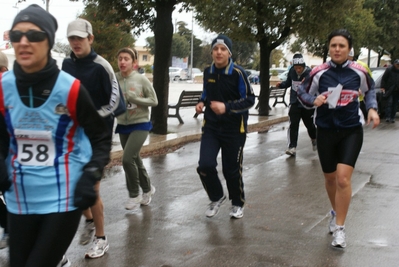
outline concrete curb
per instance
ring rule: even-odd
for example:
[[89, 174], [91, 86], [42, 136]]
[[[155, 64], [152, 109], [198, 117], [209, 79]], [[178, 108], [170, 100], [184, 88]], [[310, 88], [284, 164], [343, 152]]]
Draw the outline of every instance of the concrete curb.
[[[142, 147], [140, 153], [146, 153], [151, 152], [156, 150], [174, 146], [185, 143], [192, 142], [200, 141], [201, 137], [201, 132], [195, 131], [187, 131], [182, 133], [176, 134], [169, 134], [172, 135], [176, 135], [176, 139], [172, 137], [166, 140], [162, 140], [157, 142], [150, 142]], [[248, 125], [248, 131], [253, 132], [255, 128], [270, 126], [279, 123], [283, 122], [288, 121], [289, 117], [287, 115], [282, 117], [274, 118], [261, 121], [254, 123]], [[123, 150], [119, 150], [111, 152], [111, 160], [121, 158], [123, 154]]]

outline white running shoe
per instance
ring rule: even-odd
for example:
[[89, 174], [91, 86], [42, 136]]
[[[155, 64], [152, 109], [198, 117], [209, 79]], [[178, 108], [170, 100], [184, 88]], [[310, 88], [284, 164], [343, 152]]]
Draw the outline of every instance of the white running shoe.
[[63, 255], [62, 259], [58, 265], [56, 266], [59, 267], [70, 267], [71, 265], [71, 263], [68, 258], [64, 255]]
[[346, 247], [346, 243], [345, 238], [346, 238], [345, 233], [345, 228], [343, 227], [337, 227], [333, 234], [333, 240], [331, 244], [335, 247], [344, 248]]
[[142, 205], [149, 205], [152, 199], [152, 195], [154, 194], [156, 190], [154, 186], [152, 184], [151, 186], [151, 190], [149, 192], [145, 193], [143, 193], [141, 202], [139, 203]]
[[236, 206], [232, 206], [230, 214], [230, 217], [233, 218], [239, 219], [243, 217], [243, 213], [244, 207]]
[[207, 217], [211, 217], [215, 216], [218, 212], [220, 207], [224, 202], [226, 200], [226, 196], [223, 196], [222, 198], [217, 201], [212, 202], [210, 203], [208, 208], [205, 213], [205, 214]]
[[331, 218], [330, 219], [328, 225], [328, 229], [330, 234], [333, 234], [336, 229], [336, 214], [334, 210], [331, 210], [330, 213]]
[[287, 149], [285, 153], [288, 155], [293, 156], [297, 155], [296, 154], [296, 148], [294, 147], [290, 147], [292, 148]]
[[126, 210], [135, 210], [139, 208], [142, 200], [142, 196], [140, 195], [135, 198], [128, 198], [130, 199], [126, 202], [125, 207]]
[[107, 238], [103, 239], [95, 237], [93, 241], [92, 246], [87, 250], [85, 254], [85, 258], [92, 258], [92, 259], [101, 257], [107, 252], [109, 248], [109, 244], [108, 243]]
[[95, 228], [94, 222], [93, 221], [91, 222], [85, 222], [84, 228], [82, 234], [81, 234], [79, 243], [82, 245], [85, 245], [89, 243], [92, 239], [94, 234]]

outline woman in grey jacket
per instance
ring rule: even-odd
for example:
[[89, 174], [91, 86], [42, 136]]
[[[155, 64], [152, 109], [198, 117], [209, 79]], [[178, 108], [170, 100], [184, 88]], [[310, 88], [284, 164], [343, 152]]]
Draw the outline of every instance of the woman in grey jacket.
[[[137, 61], [137, 52], [130, 48], [123, 48], [118, 51], [117, 57], [118, 61], [118, 66], [120, 71], [116, 75], [122, 89], [126, 103], [127, 111], [123, 114], [117, 117], [117, 126], [115, 132], [119, 134], [122, 147], [124, 150], [122, 161], [129, 195], [129, 199], [124, 207], [128, 210], [135, 210], [141, 205], [148, 205], [151, 201], [151, 197], [155, 192], [155, 188], [151, 183], [148, 174], [140, 156], [140, 150], [148, 135], [152, 127], [149, 115], [149, 107], [157, 106], [158, 102], [156, 94], [150, 82], [147, 78], [136, 71], [134, 67]], [[143, 194], [139, 195], [139, 187], [142, 188]]]

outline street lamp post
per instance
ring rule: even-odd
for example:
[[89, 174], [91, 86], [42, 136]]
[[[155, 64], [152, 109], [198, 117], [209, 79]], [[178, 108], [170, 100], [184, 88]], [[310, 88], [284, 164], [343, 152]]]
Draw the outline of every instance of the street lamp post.
[[193, 10], [192, 12], [192, 26], [191, 41], [191, 54], [190, 67], [189, 72], [190, 70], [190, 78], [192, 81], [193, 77], [192, 71], [193, 65], [193, 26], [194, 22], [193, 17]]

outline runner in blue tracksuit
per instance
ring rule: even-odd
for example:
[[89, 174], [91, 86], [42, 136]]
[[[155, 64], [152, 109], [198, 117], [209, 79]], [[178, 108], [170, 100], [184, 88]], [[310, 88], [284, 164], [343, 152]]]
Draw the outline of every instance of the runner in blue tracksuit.
[[233, 218], [241, 218], [243, 215], [243, 209], [245, 201], [244, 189], [242, 177], [242, 171], [243, 149], [246, 139], [248, 113], [248, 109], [253, 106], [255, 97], [252, 89], [249, 83], [246, 73], [241, 67], [234, 64], [231, 58], [231, 41], [227, 36], [219, 35], [212, 41], [212, 52], [213, 64], [204, 70], [204, 90], [200, 101], [196, 107], [196, 113], [202, 113], [205, 106], [203, 130], [201, 141], [199, 165], [197, 169], [201, 180], [211, 202], [206, 213], [206, 217], [212, 217], [217, 214], [220, 206], [226, 198], [216, 170], [217, 162], [217, 156], [221, 148], [222, 154], [222, 159], [223, 173], [226, 180], [229, 196], [232, 202], [232, 209], [229, 215]]
[[328, 37], [330, 61], [313, 69], [309, 76], [299, 88], [298, 95], [302, 103], [310, 107], [317, 107], [315, 111], [315, 120], [317, 127], [317, 146], [319, 158], [325, 179], [325, 187], [332, 207], [329, 225], [329, 232], [333, 234], [332, 246], [346, 248], [345, 231], [345, 222], [352, 194], [351, 187], [351, 178], [357, 158], [361, 150], [363, 139], [363, 133], [362, 124], [364, 123], [363, 114], [360, 109], [359, 100], [359, 90], [363, 94], [368, 112], [367, 125], [372, 119], [375, 128], [380, 122], [377, 110], [377, 103], [374, 88], [374, 82], [366, 70], [360, 65], [347, 59], [352, 46], [352, 37], [348, 31], [344, 29], [332, 31]]

